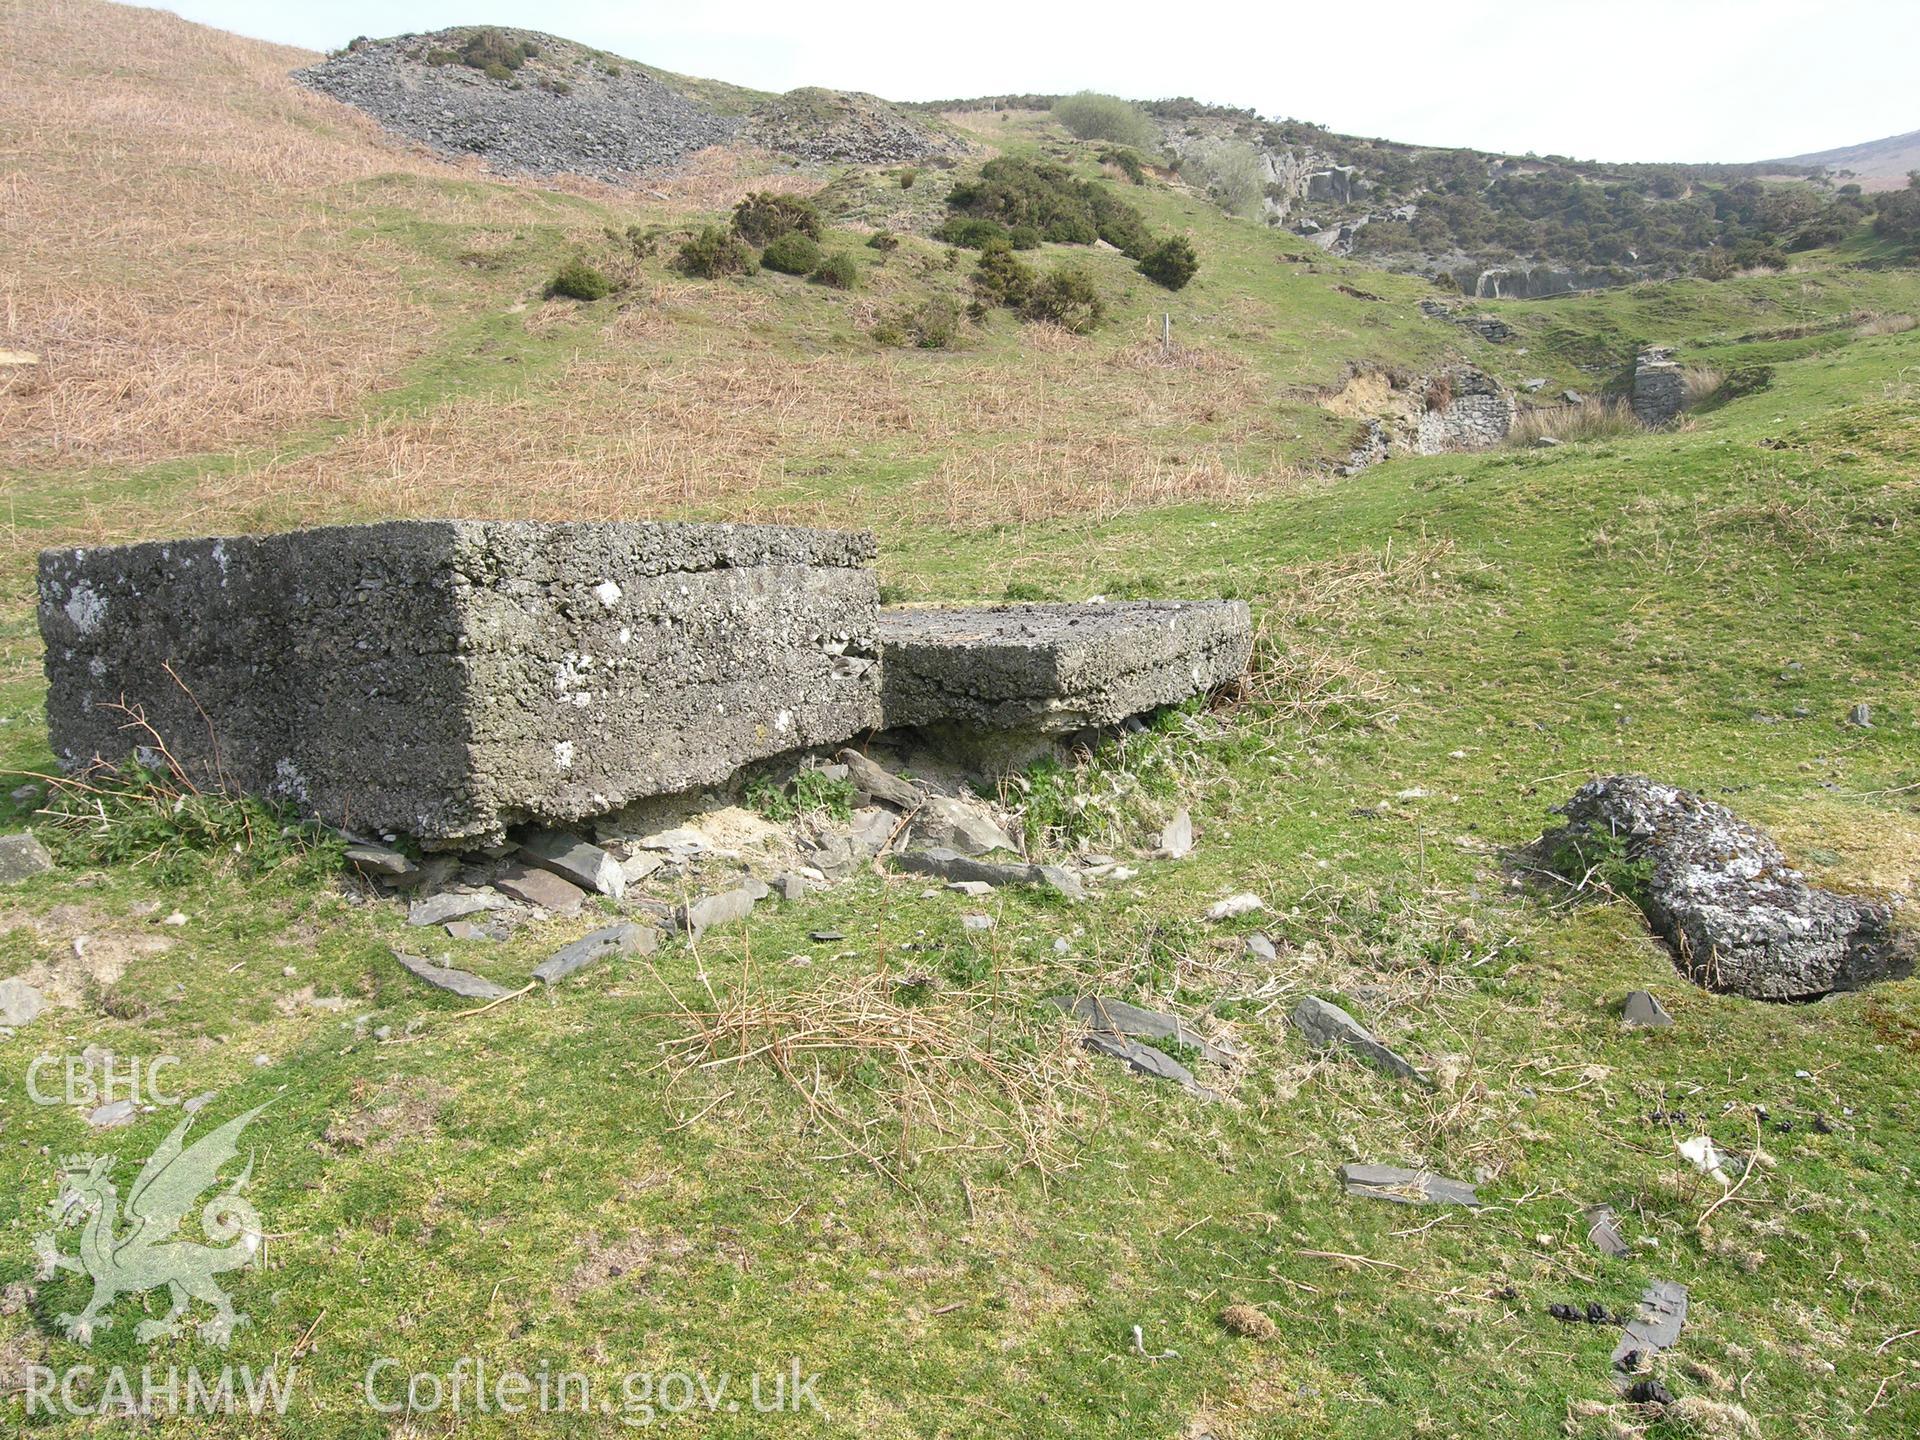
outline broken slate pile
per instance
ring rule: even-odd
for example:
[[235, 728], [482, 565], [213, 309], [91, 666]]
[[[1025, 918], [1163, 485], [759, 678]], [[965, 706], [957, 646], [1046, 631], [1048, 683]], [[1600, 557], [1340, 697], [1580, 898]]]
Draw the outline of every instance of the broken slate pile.
[[1240, 1050], [1225, 1041], [1208, 1039], [1182, 1018], [1108, 997], [1063, 994], [1050, 997], [1050, 1003], [1087, 1027], [1083, 1038], [1088, 1048], [1122, 1062], [1140, 1074], [1173, 1082], [1202, 1100], [1217, 1100], [1220, 1094], [1198, 1080], [1183, 1058], [1198, 1059], [1223, 1068], [1242, 1058]]
[[569, 173], [616, 181], [677, 163], [698, 149], [730, 142], [741, 123], [685, 96], [643, 68], [551, 35], [519, 30], [498, 31], [504, 41], [533, 51], [514, 72], [490, 74], [454, 59], [473, 32], [452, 30], [357, 42], [347, 50], [293, 74], [299, 84], [363, 110], [382, 126], [452, 157], [478, 156], [494, 171], [540, 175]]
[[1584, 879], [1598, 858], [1616, 851], [1628, 864], [1643, 865], [1646, 879], [1636, 883], [1637, 899], [1656, 931], [1670, 944], [1683, 971], [1701, 987], [1764, 1000], [1807, 1000], [1858, 987], [1910, 968], [1911, 959], [1894, 939], [1888, 907], [1809, 885], [1770, 837], [1720, 805], [1684, 790], [1637, 775], [1617, 775], [1589, 782], [1560, 810], [1567, 822], [1538, 841], [1538, 855], [1577, 882]]

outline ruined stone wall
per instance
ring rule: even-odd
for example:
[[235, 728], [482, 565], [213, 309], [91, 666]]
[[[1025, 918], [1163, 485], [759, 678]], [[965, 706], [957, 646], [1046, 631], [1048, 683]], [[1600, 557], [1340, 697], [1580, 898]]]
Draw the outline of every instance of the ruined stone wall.
[[1635, 417], [1648, 428], [1660, 428], [1670, 423], [1686, 406], [1686, 379], [1670, 348], [1653, 347], [1637, 356], [1630, 403]]
[[1516, 408], [1514, 396], [1489, 375], [1473, 366], [1455, 364], [1429, 377], [1422, 398], [1424, 406], [1415, 417], [1411, 449], [1422, 455], [1489, 449], [1505, 442], [1512, 428]]

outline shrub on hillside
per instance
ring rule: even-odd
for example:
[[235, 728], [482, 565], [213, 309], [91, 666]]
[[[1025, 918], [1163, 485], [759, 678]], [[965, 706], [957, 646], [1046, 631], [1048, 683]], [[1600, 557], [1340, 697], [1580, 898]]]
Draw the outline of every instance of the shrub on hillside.
[[1023, 309], [1031, 298], [1038, 276], [1032, 268], [1015, 256], [1010, 246], [1004, 242], [995, 242], [982, 249], [972, 277], [973, 285], [982, 298], [1015, 310]]
[[1910, 173], [1908, 188], [1875, 196], [1873, 203], [1875, 213], [1872, 227], [1874, 235], [1905, 247], [1920, 248], [1920, 171]]
[[614, 288], [613, 281], [603, 272], [577, 255], [566, 262], [549, 282], [544, 293], [550, 298], [566, 298], [584, 301], [593, 301], [606, 297]]
[[1105, 241], [1135, 260], [1140, 259], [1153, 244], [1153, 238], [1140, 212], [1104, 186], [1086, 185], [1085, 192], [1098, 239]]
[[681, 246], [677, 258], [678, 267], [688, 275], [705, 278], [754, 273], [758, 267], [751, 249], [735, 234], [716, 226], [707, 226]]
[[1133, 185], [1139, 186], [1145, 184], [1145, 168], [1141, 156], [1131, 149], [1121, 148], [1112, 148], [1102, 152], [1101, 159], [1103, 163], [1119, 169]]
[[1013, 227], [1006, 233], [1012, 249], [1019, 250], [1031, 250], [1039, 248], [1043, 238], [1038, 230], [1031, 226], [1019, 225]]
[[842, 251], [826, 255], [813, 270], [811, 277], [815, 282], [840, 290], [851, 290], [857, 287], [859, 271], [858, 263], [850, 253]]
[[907, 328], [917, 347], [927, 349], [943, 349], [952, 345], [958, 337], [961, 317], [958, 304], [949, 297], [935, 296], [923, 301], [908, 317]]
[[1012, 244], [1008, 227], [995, 220], [971, 216], [955, 215], [948, 218], [933, 233], [933, 238], [954, 246], [971, 249], [984, 249], [991, 243]]
[[1079, 266], [1068, 264], [1056, 268], [1034, 286], [1022, 312], [1027, 319], [1054, 324], [1075, 334], [1088, 334], [1104, 319], [1105, 309], [1090, 275]]
[[1055, 101], [1051, 112], [1072, 135], [1081, 140], [1101, 140], [1134, 147], [1149, 147], [1158, 141], [1158, 131], [1151, 119], [1132, 103], [1118, 97], [1085, 91]]
[[918, 178], [919, 173], [916, 167], [908, 166], [901, 170], [898, 177], [900, 189], [912, 189]]
[[955, 215], [994, 221], [1005, 227], [1030, 226], [1046, 241], [1064, 244], [1090, 244], [1101, 238], [1137, 258], [1152, 241], [1140, 213], [1102, 184], [1078, 180], [1062, 165], [1002, 155], [985, 163], [977, 179], [957, 184], [949, 194], [947, 205]]
[[524, 65], [526, 60], [538, 54], [538, 47], [510, 41], [503, 32], [491, 27], [485, 27], [475, 32], [458, 51], [459, 61], [467, 67], [478, 70], [495, 79], [507, 79]]
[[899, 249], [900, 242], [899, 237], [889, 230], [884, 229], [874, 233], [869, 239], [867, 243], [869, 247], [884, 253]]
[[766, 246], [760, 257], [763, 268], [790, 275], [808, 275], [819, 265], [824, 254], [816, 241], [796, 230], [778, 236]]
[[1198, 181], [1220, 208], [1230, 214], [1248, 216], [1262, 208], [1265, 192], [1265, 170], [1259, 152], [1246, 142], [1216, 138], [1196, 146], [1186, 157], [1185, 173], [1189, 179]]
[[732, 229], [749, 244], [764, 246], [785, 233], [798, 232], [816, 241], [822, 236], [822, 223], [817, 209], [811, 201], [803, 197], [765, 192], [753, 192], [737, 204], [732, 217]]
[[1175, 236], [1161, 241], [1142, 257], [1137, 267], [1140, 273], [1165, 288], [1176, 291], [1184, 287], [1198, 271], [1198, 260], [1189, 241], [1185, 237]]

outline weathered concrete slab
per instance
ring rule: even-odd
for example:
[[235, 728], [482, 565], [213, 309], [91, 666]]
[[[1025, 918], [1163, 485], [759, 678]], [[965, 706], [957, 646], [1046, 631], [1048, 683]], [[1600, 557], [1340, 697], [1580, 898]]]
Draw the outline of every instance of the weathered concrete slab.
[[1013, 605], [963, 609], [903, 609], [881, 612], [879, 632], [883, 654], [882, 701], [887, 727], [956, 724], [997, 730], [1062, 734], [1113, 723], [1222, 685], [1243, 673], [1251, 653], [1252, 632], [1249, 608], [1239, 601], [1144, 601], [1095, 604]]
[[214, 538], [42, 552], [39, 579], [52, 746], [66, 766], [123, 758], [150, 737], [131, 731], [118, 704], [136, 705], [199, 782], [218, 777], [358, 832], [401, 831], [432, 845], [499, 841], [510, 824], [563, 826], [638, 799], [722, 782], [744, 763], [797, 748], [838, 743], [879, 722], [872, 537], [769, 526], [409, 521], [250, 538]]
[[1767, 834], [1697, 794], [1638, 775], [1622, 774], [1589, 781], [1561, 809], [1568, 823], [1541, 836], [1535, 853], [1550, 867], [1584, 885], [1608, 859], [1622, 858], [1642, 873], [1622, 881], [1691, 980], [1705, 988], [1762, 1000], [1800, 1001], [1912, 973], [1914, 958], [1911, 937], [1895, 930], [1889, 906], [1810, 885]]

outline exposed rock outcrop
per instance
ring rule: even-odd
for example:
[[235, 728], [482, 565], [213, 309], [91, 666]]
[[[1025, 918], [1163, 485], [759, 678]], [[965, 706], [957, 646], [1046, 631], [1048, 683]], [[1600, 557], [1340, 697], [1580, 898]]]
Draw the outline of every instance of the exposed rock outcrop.
[[1629, 891], [1673, 950], [1682, 971], [1704, 988], [1768, 1000], [1809, 1000], [1911, 970], [1911, 946], [1895, 940], [1887, 907], [1812, 886], [1790, 865], [1772, 839], [1725, 808], [1690, 792], [1636, 775], [1619, 775], [1589, 782], [1562, 808], [1567, 824], [1542, 836], [1537, 852], [1547, 863], [1577, 882], [1599, 872], [1617, 889]]
[[1547, 266], [1505, 267], [1497, 266], [1480, 271], [1472, 289], [1476, 299], [1527, 299], [1544, 298], [1621, 284], [1627, 277], [1612, 270], [1588, 270]]

